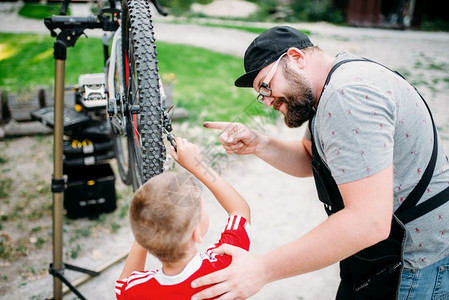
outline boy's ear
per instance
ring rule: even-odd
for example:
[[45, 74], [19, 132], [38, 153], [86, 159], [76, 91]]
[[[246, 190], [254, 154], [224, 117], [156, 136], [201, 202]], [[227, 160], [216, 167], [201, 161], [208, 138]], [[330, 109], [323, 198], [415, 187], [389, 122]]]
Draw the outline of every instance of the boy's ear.
[[192, 240], [195, 242], [200, 244], [202, 241], [202, 231], [200, 225], [197, 225], [194, 229], [192, 235]]

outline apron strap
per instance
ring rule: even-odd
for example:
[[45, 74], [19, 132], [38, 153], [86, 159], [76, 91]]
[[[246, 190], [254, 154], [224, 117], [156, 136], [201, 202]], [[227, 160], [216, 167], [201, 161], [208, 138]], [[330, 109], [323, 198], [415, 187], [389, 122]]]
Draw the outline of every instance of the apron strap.
[[449, 187], [444, 190], [436, 195], [417, 205], [408, 209], [400, 214], [396, 216], [405, 224], [418, 218], [422, 216], [444, 204], [449, 201]]
[[[412, 191], [405, 200], [399, 207], [395, 212], [396, 215], [404, 224], [415, 219], [431, 210], [423, 212], [422, 213], [415, 209], [411, 210], [413, 208], [422, 206], [417, 206], [418, 201], [420, 200], [431, 180], [435, 168], [437, 157], [438, 150], [437, 141], [437, 133], [432, 115], [429, 108], [427, 104], [421, 96], [430, 114], [432, 122], [434, 135], [433, 136], [434, 144], [432, 153], [430, 161], [423, 174], [421, 179]], [[410, 218], [411, 211], [416, 211], [417, 213], [416, 217], [411, 219]], [[407, 218], [407, 222], [402, 218], [406, 211], [408, 216]], [[431, 198], [424, 202], [427, 202], [433, 198]]]
[[[423, 195], [431, 180], [435, 168], [438, 151], [437, 132], [433, 117], [429, 107], [425, 100], [416, 88], [414, 87], [416, 91], [423, 101], [429, 113], [432, 122], [433, 130], [433, 137], [434, 143], [431, 157], [426, 169], [417, 185], [394, 213], [403, 224], [405, 224], [419, 217], [424, 215], [434, 209], [449, 201], [449, 188], [446, 189], [433, 197], [418, 205], [417, 204]], [[377, 62], [364, 58], [359, 59], [353, 59], [343, 60], [335, 64], [331, 69], [327, 77], [320, 96], [321, 97], [330, 80], [333, 73], [338, 67], [345, 63], [358, 61], [361, 62], [370, 62], [375, 63], [393, 72], [403, 78], [404, 78], [401, 74]], [[312, 119], [309, 120], [309, 130], [312, 136], [312, 144], [313, 154], [318, 156], [320, 160], [315, 144], [312, 132], [311, 123]]]

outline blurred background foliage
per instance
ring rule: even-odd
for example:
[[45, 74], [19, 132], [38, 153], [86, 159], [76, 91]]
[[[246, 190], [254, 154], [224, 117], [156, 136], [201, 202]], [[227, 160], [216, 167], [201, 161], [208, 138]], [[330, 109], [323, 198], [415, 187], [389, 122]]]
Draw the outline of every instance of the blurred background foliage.
[[[259, 7], [258, 11], [249, 17], [239, 20], [259, 22], [317, 22], [322, 21], [340, 25], [355, 25], [348, 22], [348, 14], [356, 5], [360, 11], [355, 13], [363, 14], [372, 10], [377, 6], [379, 17], [379, 24], [373, 27], [392, 27], [397, 23], [397, 28], [402, 29], [400, 25], [408, 8], [413, 5], [413, 11], [411, 29], [434, 31], [449, 31], [449, 1], [431, 0], [310, 0], [246, 0], [255, 4]], [[59, 12], [60, 2], [32, 0], [25, 0], [24, 5], [18, 14], [34, 18], [43, 18]], [[189, 10], [192, 4], [208, 5], [214, 0], [159, 0], [162, 6], [166, 8], [171, 16], [196, 17], [207, 17]], [[108, 0], [95, 0], [96, 6], [100, 6]]]
[[189, 11], [190, 7], [193, 3], [204, 4], [202, 5], [209, 4], [214, 1], [212, 0], [159, 0], [160, 4], [164, 7], [165, 7], [169, 9], [171, 14], [174, 15], [178, 16], [184, 14]]
[[259, 13], [251, 18], [258, 19], [263, 19], [267, 21], [305, 22], [309, 22], [324, 21], [339, 24], [344, 23], [344, 15], [343, 11], [335, 6], [332, 0], [300, 0], [290, 1], [268, 0], [247, 0], [260, 6]]

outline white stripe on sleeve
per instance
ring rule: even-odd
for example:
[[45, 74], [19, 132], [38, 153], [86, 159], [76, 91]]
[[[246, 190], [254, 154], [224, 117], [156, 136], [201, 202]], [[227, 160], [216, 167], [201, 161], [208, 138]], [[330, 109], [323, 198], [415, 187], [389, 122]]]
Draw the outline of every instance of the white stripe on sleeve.
[[233, 230], [237, 230], [241, 219], [241, 217], [242, 216], [238, 215], [234, 224], [233, 229]]
[[236, 216], [234, 215], [230, 217], [227, 225], [226, 230], [230, 230], [232, 226], [233, 222], [233, 220], [234, 220]]

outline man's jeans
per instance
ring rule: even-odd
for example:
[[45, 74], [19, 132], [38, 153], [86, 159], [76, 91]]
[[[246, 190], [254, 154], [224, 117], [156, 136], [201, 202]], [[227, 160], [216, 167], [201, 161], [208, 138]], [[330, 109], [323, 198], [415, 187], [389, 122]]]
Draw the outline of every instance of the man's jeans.
[[449, 300], [449, 256], [423, 269], [404, 269], [402, 273], [400, 290], [399, 293], [399, 300]]

